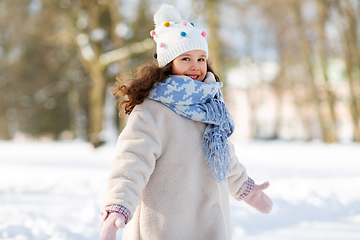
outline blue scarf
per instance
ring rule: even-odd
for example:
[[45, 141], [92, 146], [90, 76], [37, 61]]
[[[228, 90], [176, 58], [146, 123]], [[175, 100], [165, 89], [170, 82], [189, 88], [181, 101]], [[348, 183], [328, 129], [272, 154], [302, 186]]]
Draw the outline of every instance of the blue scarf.
[[202, 122], [207, 124], [203, 138], [203, 143], [205, 154], [205, 159], [209, 166], [209, 169], [212, 175], [220, 184], [227, 181], [227, 174], [231, 172], [230, 163], [230, 155], [228, 141], [228, 137], [233, 133], [234, 127], [233, 120], [226, 107], [220, 89], [223, 84], [215, 81], [214, 75], [209, 72], [204, 82], [195, 81], [189, 77], [183, 76], [172, 76], [157, 84], [150, 90], [149, 98], [162, 103], [181, 116], [192, 120]]

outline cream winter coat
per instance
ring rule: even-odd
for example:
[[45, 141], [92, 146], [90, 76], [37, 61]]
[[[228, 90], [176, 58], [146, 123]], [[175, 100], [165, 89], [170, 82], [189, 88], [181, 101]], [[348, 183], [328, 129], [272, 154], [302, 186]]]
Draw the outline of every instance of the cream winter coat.
[[244, 190], [248, 177], [244, 167], [239, 162], [234, 153], [234, 147], [230, 142], [231, 164], [232, 170], [228, 177], [228, 182], [220, 185], [211, 175], [204, 157], [203, 142], [202, 138], [206, 125], [180, 116], [161, 103], [147, 99], [140, 105], [136, 106], [129, 118], [127, 126], [119, 136], [116, 155], [106, 189], [103, 207], [111, 205], [121, 205], [127, 208], [131, 214], [131, 219], [123, 231], [123, 240], [185, 240], [214, 240], [231, 239], [231, 227], [230, 218], [229, 195], [237, 198]]

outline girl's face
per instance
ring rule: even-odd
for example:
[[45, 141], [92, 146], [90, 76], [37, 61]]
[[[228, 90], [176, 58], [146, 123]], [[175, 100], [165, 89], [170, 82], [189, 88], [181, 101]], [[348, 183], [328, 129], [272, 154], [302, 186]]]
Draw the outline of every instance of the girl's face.
[[201, 50], [193, 50], [182, 54], [173, 60], [172, 65], [172, 74], [175, 75], [184, 75], [189, 77], [193, 79], [193, 80], [200, 81], [202, 82], [205, 78], [207, 72], [206, 53], [205, 51]]

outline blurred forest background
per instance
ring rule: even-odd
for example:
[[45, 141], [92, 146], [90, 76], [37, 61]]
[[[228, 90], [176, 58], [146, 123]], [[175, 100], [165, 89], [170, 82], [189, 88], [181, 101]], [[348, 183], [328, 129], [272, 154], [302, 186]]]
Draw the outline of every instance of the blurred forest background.
[[107, 141], [103, 133], [110, 117], [120, 130], [124, 126], [125, 118], [117, 118], [113, 98], [108, 99], [109, 91], [119, 73], [127, 77], [139, 65], [153, 60], [152, 55], [155, 51], [155, 45], [148, 32], [154, 29], [153, 14], [163, 2], [175, 5], [183, 19], [191, 21], [207, 32], [211, 62], [224, 83], [225, 96], [236, 121], [245, 123], [236, 127], [241, 129], [246, 127], [248, 131], [238, 134], [241, 139], [282, 139], [310, 141], [316, 139], [330, 143], [344, 141], [360, 142], [360, 39], [360, 0], [180, 0], [176, 1], [144, 0], [0, 0], [0, 139], [9, 140], [18, 138], [63, 140], [78, 139], [89, 141], [96, 147]]

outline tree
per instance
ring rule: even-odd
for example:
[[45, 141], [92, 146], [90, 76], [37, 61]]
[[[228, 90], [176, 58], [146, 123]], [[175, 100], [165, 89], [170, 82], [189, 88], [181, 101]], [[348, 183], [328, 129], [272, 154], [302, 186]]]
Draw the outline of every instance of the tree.
[[318, 19], [317, 28], [318, 35], [317, 48], [317, 54], [319, 59], [321, 71], [324, 79], [324, 84], [326, 95], [326, 100], [330, 117], [325, 125], [325, 130], [327, 134], [327, 142], [333, 143], [337, 141], [336, 132], [336, 117], [334, 109], [334, 94], [330, 86], [326, 61], [326, 37], [325, 28], [329, 13], [329, 6], [327, 1], [323, 0], [317, 0]]
[[359, 54], [360, 52], [358, 45], [357, 34], [356, 14], [353, 10], [348, 0], [341, 2], [334, 1], [337, 11], [343, 21], [340, 26], [343, 38], [341, 40], [343, 51], [343, 58], [345, 62], [350, 95], [349, 104], [353, 129], [353, 140], [359, 143], [360, 139], [359, 114], [357, 99], [358, 94], [355, 85], [355, 78], [359, 78], [360, 68], [359, 66], [360, 62]]

